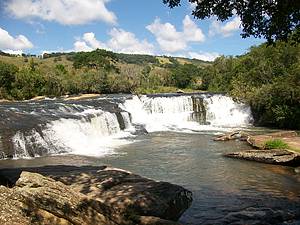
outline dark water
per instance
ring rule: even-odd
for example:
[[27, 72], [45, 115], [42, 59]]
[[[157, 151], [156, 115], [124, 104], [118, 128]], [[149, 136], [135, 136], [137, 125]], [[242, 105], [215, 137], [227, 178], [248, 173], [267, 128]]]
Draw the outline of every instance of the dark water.
[[300, 224], [300, 175], [296, 168], [277, 166], [226, 158], [221, 155], [227, 152], [249, 148], [245, 143], [237, 141], [225, 142], [212, 142], [213, 135], [202, 133], [191, 134], [164, 132], [157, 132], [137, 137], [138, 141], [122, 147], [117, 150], [115, 155], [98, 158], [71, 155], [44, 157], [28, 160], [6, 160], [0, 161], [0, 167], [39, 166], [53, 164], [90, 165], [109, 165], [132, 171], [133, 172], [157, 180], [162, 180], [181, 185], [193, 192], [194, 200], [192, 205], [180, 219], [183, 224], [291, 224]]

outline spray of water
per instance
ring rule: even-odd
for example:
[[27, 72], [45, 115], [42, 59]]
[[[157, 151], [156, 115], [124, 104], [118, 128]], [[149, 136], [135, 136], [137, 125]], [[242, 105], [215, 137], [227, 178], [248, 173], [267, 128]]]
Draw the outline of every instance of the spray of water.
[[[207, 124], [201, 124], [192, 118], [193, 110], [192, 96], [155, 97], [139, 96], [133, 96], [118, 105], [124, 110], [118, 114], [94, 108], [90, 106], [76, 105], [67, 105], [62, 103], [56, 108], [47, 109], [51, 114], [56, 115], [57, 119], [49, 122], [40, 129], [33, 129], [29, 131], [19, 131], [12, 137], [15, 152], [14, 157], [19, 158], [49, 154], [69, 153], [82, 155], [99, 156], [103, 156], [109, 154], [114, 154], [117, 147], [133, 142], [128, 139], [135, 130], [136, 125], [144, 127], [149, 132], [163, 131], [184, 132], [198, 132], [209, 131], [207, 132], [227, 131], [235, 127], [248, 126], [251, 120], [251, 113], [249, 107], [235, 102], [229, 97], [222, 95], [204, 95], [200, 96], [203, 100], [206, 110], [206, 118]], [[60, 118], [59, 115], [71, 115], [74, 117], [66, 118]], [[33, 113], [40, 114], [45, 112], [38, 110]]]

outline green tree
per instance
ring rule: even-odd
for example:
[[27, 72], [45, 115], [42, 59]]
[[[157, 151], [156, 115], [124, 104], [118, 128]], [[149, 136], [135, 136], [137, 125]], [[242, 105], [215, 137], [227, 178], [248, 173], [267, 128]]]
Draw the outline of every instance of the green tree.
[[15, 81], [15, 77], [18, 71], [18, 68], [14, 65], [5, 63], [0, 61], [0, 98], [10, 98], [10, 94], [12, 87], [12, 86]]
[[224, 91], [231, 94], [236, 99], [246, 103], [251, 106], [254, 117], [257, 124], [285, 128], [293, 128], [300, 129], [300, 50], [300, 46], [295, 46], [290, 43], [277, 42], [275, 46], [269, 46], [267, 49], [265, 43], [257, 47], [252, 47], [247, 54], [237, 57], [220, 57], [210, 66], [205, 69], [207, 74], [208, 91]]
[[[251, 36], [258, 37], [263, 37], [267, 39], [270, 44], [275, 40], [282, 40], [287, 41], [290, 35], [293, 39], [293, 40], [299, 43], [300, 41], [300, 0], [279, 0], [275, 1], [269, 0], [264, 0], [260, 1], [254, 0], [231, 0], [227, 1], [213, 0], [187, 0], [191, 3], [195, 4], [195, 7], [192, 13], [196, 18], [203, 19], [216, 16], [218, 20], [224, 21], [235, 15], [239, 16], [241, 20], [241, 26], [243, 30], [242, 37], [247, 37]], [[163, 2], [172, 8], [181, 4], [181, 0], [163, 0]]]
[[172, 73], [171, 76], [175, 86], [179, 88], [186, 88], [191, 85], [191, 83], [195, 77], [199, 75], [199, 71], [198, 67], [192, 64], [184, 64], [182, 65], [178, 64], [178, 66], [172, 69]]
[[85, 68], [94, 69], [103, 69], [107, 71], [118, 71], [118, 69], [115, 65], [115, 64], [118, 60], [118, 58], [115, 53], [101, 49], [96, 49], [95, 51], [89, 52], [80, 52], [76, 53], [73, 57], [73, 64], [74, 68], [79, 69], [85, 67]]
[[45, 80], [43, 76], [38, 72], [37, 71], [33, 71], [30, 69], [24, 68], [17, 73], [16, 76], [11, 93], [13, 97], [19, 100], [29, 99], [36, 96], [43, 94], [43, 88], [45, 84]]

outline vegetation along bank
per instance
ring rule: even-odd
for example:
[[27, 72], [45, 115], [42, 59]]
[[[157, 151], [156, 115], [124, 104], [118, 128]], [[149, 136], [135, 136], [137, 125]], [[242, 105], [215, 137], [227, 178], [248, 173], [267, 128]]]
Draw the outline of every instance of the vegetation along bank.
[[27, 56], [17, 57], [1, 52], [0, 59], [0, 99], [19, 100], [29, 99], [39, 95], [52, 96], [59, 96], [68, 94], [91, 93], [97, 94], [106, 93], [145, 93], [174, 92], [180, 89], [187, 91], [210, 91], [225, 92], [238, 100], [251, 106], [256, 125], [284, 128], [300, 129], [300, 45], [278, 42], [274, 45], [268, 46], [264, 44], [251, 48], [248, 53], [240, 56], [219, 57], [213, 62], [205, 62], [200, 60], [161, 56], [120, 54], [100, 49], [90, 52], [44, 54], [42, 58]]

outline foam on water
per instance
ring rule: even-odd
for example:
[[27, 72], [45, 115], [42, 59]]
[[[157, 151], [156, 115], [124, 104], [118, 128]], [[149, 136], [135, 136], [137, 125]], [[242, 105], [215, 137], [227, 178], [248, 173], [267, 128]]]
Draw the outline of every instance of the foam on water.
[[[39, 133], [33, 130], [25, 135], [21, 132], [17, 132], [13, 139], [16, 151], [14, 158], [22, 158], [30, 156], [29, 149], [31, 150], [38, 147], [45, 149], [49, 149], [48, 153], [52, 154], [64, 152], [74, 154], [94, 156], [102, 156], [114, 153], [114, 149], [122, 145], [130, 143], [130, 141], [124, 138], [131, 136], [129, 131], [120, 129], [116, 114], [99, 110], [94, 110], [90, 109], [80, 113], [83, 117], [80, 119], [61, 119], [48, 123], [44, 129]], [[126, 113], [123, 113], [124, 117], [124, 124], [130, 124], [129, 116], [125, 117]], [[89, 115], [89, 117], [84, 117], [84, 115]], [[39, 155], [36, 151], [35, 156]]]
[[207, 116], [207, 120], [211, 125], [202, 125], [197, 122], [192, 120], [191, 115], [193, 112], [193, 105], [191, 96], [158, 97], [153, 98], [144, 96], [140, 97], [134, 96], [130, 99], [125, 101], [126, 102], [120, 106], [125, 110], [131, 113], [132, 117], [132, 122], [136, 124], [140, 124], [144, 126], [148, 132], [163, 131], [191, 132], [198, 131], [228, 131], [235, 127], [246, 126], [250, 124], [251, 118], [251, 113], [250, 108], [242, 104], [236, 103], [229, 97], [222, 95], [217, 95], [209, 96], [203, 95], [204, 102], [206, 106]]
[[[196, 132], [212, 133], [229, 131], [237, 127], [248, 126], [251, 121], [251, 115], [250, 108], [242, 104], [236, 103], [229, 97], [222, 95], [206, 95], [204, 94], [196, 97], [202, 98], [206, 111], [206, 121], [210, 123], [206, 125], [201, 124], [193, 119], [194, 110], [192, 96], [175, 96], [161, 97], [133, 96], [122, 103], [117, 103], [123, 111], [115, 113], [106, 111], [92, 105], [56, 103], [56, 105], [44, 109], [37, 104], [29, 114], [42, 118], [50, 114], [55, 116], [53, 120], [45, 120], [46, 124], [37, 126], [27, 130], [18, 130], [12, 138], [15, 158], [25, 158], [31, 156], [66, 153], [94, 156], [102, 156], [115, 153], [115, 149], [122, 145], [133, 142], [127, 137], [132, 137], [140, 127], [144, 127], [149, 132], [164, 131], [183, 132], [187, 133]], [[13, 111], [18, 111], [18, 108], [9, 108]]]
[[234, 102], [232, 98], [222, 95], [214, 95], [209, 97], [203, 98], [207, 106], [207, 120], [212, 126], [225, 127], [240, 127], [247, 126], [251, 123], [252, 119], [250, 107], [240, 103]]

